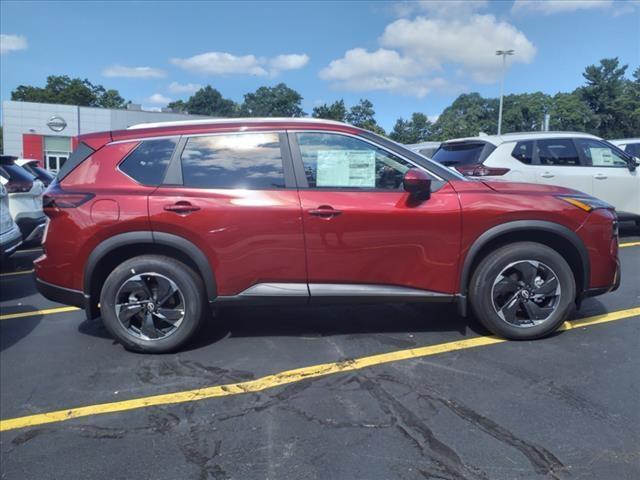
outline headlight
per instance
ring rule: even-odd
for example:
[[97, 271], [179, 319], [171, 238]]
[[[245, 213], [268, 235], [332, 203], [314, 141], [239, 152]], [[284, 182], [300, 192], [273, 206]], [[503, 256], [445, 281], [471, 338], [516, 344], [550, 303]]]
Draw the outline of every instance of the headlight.
[[597, 198], [585, 195], [562, 195], [555, 197], [573, 205], [587, 212], [597, 209], [607, 209], [614, 210], [613, 206]]

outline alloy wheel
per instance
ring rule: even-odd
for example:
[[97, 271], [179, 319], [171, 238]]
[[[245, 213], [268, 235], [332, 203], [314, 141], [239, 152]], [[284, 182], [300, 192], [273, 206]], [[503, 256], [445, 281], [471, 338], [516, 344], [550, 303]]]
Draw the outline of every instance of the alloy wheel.
[[133, 275], [123, 282], [116, 295], [115, 312], [119, 321], [128, 333], [143, 340], [159, 340], [167, 337], [175, 332], [184, 320], [186, 307], [184, 297], [181, 291], [174, 281], [163, 275], [152, 272]]
[[507, 323], [513, 326], [525, 328], [536, 326], [546, 321], [554, 312], [559, 304], [561, 295], [561, 286], [557, 275], [550, 267], [541, 262], [533, 260], [524, 260], [511, 263], [504, 268], [496, 278], [492, 287], [491, 296], [494, 309], [498, 316]]

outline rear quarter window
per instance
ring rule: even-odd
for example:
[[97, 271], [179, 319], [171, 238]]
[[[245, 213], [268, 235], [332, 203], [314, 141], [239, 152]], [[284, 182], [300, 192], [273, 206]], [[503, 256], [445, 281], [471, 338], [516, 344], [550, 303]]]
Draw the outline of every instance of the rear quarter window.
[[484, 142], [466, 142], [464, 143], [455, 143], [442, 145], [434, 154], [432, 159], [443, 165], [448, 166], [470, 165], [480, 163], [496, 148]]
[[177, 144], [177, 140], [173, 138], [168, 139], [146, 140], [141, 142], [126, 158], [119, 166], [120, 170], [141, 184], [152, 186], [157, 186], [161, 184], [164, 178], [165, 173]]
[[80, 142], [76, 148], [66, 161], [63, 164], [57, 174], [57, 177], [59, 181], [63, 180], [68, 174], [85, 160], [92, 154], [93, 154], [94, 150], [85, 144]]
[[521, 141], [516, 144], [512, 152], [511, 156], [522, 163], [530, 165], [533, 159], [533, 146], [534, 142], [532, 141]]

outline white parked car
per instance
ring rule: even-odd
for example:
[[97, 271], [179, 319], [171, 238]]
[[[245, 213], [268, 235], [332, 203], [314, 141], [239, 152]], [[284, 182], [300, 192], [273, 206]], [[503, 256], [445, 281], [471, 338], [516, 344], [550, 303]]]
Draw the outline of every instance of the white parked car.
[[26, 170], [43, 183], [46, 188], [52, 183], [55, 178], [55, 174], [41, 167], [38, 160], [31, 159], [17, 158], [15, 160], [15, 164], [18, 165]]
[[5, 187], [6, 180], [0, 176], [0, 259], [4, 259], [10, 255], [19, 247], [22, 242], [22, 236], [20, 231], [10, 214], [8, 193]]
[[482, 136], [449, 140], [443, 143], [433, 156], [433, 160], [457, 170], [466, 175], [491, 179], [556, 185], [572, 188], [602, 199], [615, 207], [621, 220], [635, 220], [640, 226], [640, 170], [637, 159], [608, 142], [590, 134], [565, 132], [507, 133], [499, 136]]
[[431, 158], [435, 151], [441, 146], [441, 142], [430, 141], [414, 144], [410, 144], [404, 146], [409, 149], [426, 157]]
[[15, 163], [16, 158], [9, 156], [0, 156], [0, 176], [4, 179], [3, 183], [8, 193], [9, 201], [9, 211], [14, 221], [18, 226], [22, 235], [25, 246], [40, 244], [45, 229], [46, 217], [43, 212], [42, 201], [44, 189], [43, 183], [23, 168]]
[[618, 147], [630, 155], [640, 159], [640, 138], [631, 138], [629, 139], [623, 139], [609, 140], [609, 142]]

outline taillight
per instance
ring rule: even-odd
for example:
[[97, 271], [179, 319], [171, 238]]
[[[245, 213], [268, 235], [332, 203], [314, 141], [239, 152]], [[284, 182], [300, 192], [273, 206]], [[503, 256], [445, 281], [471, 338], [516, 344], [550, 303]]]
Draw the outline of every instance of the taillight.
[[22, 193], [29, 192], [33, 186], [33, 182], [21, 181], [9, 181], [6, 185], [6, 189], [8, 193]]
[[95, 196], [93, 193], [84, 192], [68, 191], [62, 189], [59, 184], [51, 184], [43, 196], [43, 209], [62, 208], [76, 208], [87, 202]]
[[511, 170], [507, 168], [488, 167], [482, 164], [476, 164], [472, 165], [464, 166], [465, 165], [455, 167], [458, 171], [464, 175], [469, 176], [479, 177], [490, 176], [500, 176], [504, 175]]

